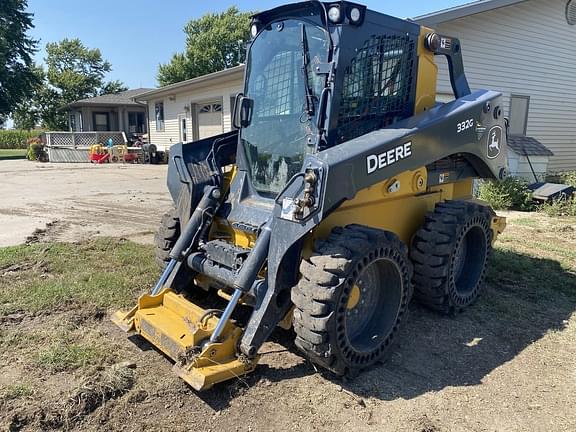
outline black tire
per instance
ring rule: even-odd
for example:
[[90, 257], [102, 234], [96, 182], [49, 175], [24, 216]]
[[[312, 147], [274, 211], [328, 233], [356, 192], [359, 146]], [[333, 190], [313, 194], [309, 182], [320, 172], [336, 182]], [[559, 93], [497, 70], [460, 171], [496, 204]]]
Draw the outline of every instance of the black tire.
[[[408, 257], [408, 248], [392, 233], [357, 225], [351, 225], [344, 228], [335, 228], [327, 239], [316, 243], [314, 252], [310, 259], [301, 261], [301, 278], [297, 286], [292, 289], [292, 300], [295, 306], [293, 323], [297, 335], [295, 343], [311, 361], [340, 375], [352, 375], [380, 360], [393, 340], [406, 313], [412, 293], [412, 267]], [[355, 289], [357, 293], [355, 300], [353, 293]]]
[[489, 257], [491, 250], [492, 235], [491, 224], [494, 213], [490, 207], [463, 201], [447, 201], [436, 205], [434, 212], [429, 213], [422, 228], [418, 230], [413, 239], [410, 255], [414, 265], [414, 277], [415, 299], [427, 306], [444, 313], [451, 314], [461, 311], [475, 302], [482, 290]]
[[173, 208], [163, 215], [161, 221], [160, 226], [154, 237], [156, 261], [164, 269], [170, 260], [169, 254], [180, 235], [180, 221], [176, 209]]

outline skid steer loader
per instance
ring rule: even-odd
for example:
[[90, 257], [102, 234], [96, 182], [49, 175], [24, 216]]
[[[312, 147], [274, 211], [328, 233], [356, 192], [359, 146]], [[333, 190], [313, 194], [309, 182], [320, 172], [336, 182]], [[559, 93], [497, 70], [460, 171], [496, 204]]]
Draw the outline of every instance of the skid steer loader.
[[[280, 7], [254, 15], [246, 63], [244, 93], [237, 96], [233, 115], [234, 131], [200, 141], [175, 145], [170, 149], [168, 186], [176, 208], [164, 217], [156, 239], [158, 257], [165, 270], [151, 293], [142, 295], [133, 310], [116, 313], [113, 319], [122, 329], [143, 336], [174, 361], [174, 371], [198, 391], [255, 370], [260, 349], [277, 326], [295, 329], [295, 345], [313, 362], [339, 375], [354, 374], [380, 360], [398, 334], [413, 294], [418, 301], [444, 313], [458, 312], [473, 303], [481, 291], [491, 247], [506, 221], [472, 196], [473, 178], [502, 179], [506, 176], [506, 137], [502, 95], [490, 90], [471, 91], [464, 73], [460, 41], [407, 21], [397, 19], [346, 1], [330, 2], [309, 1]], [[436, 103], [437, 55], [446, 57], [455, 100], [444, 104]], [[209, 307], [210, 299], [221, 299], [222, 307]]]

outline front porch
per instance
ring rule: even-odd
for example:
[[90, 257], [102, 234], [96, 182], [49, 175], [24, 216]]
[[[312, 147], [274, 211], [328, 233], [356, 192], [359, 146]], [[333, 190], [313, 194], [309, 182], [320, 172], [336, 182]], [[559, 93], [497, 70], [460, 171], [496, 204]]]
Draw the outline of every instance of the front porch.
[[130, 136], [137, 134], [139, 135], [147, 133], [146, 108], [136, 107], [116, 107], [112, 106], [90, 107], [85, 106], [69, 110], [68, 124], [70, 132], [92, 132], [121, 131]]
[[135, 89], [115, 94], [105, 95], [80, 100], [67, 105], [69, 132], [96, 132], [117, 131], [124, 132], [130, 138], [136, 135], [140, 136], [147, 133], [147, 106], [134, 101], [135, 97], [150, 89]]

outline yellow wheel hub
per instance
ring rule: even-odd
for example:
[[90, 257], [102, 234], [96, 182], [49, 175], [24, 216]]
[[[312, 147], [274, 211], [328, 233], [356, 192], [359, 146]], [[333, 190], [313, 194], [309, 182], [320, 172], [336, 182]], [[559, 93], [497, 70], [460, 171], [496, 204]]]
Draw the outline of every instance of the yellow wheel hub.
[[359, 303], [361, 295], [361, 291], [357, 284], [354, 284], [348, 300], [347, 307], [348, 310], [355, 308], [358, 303]]

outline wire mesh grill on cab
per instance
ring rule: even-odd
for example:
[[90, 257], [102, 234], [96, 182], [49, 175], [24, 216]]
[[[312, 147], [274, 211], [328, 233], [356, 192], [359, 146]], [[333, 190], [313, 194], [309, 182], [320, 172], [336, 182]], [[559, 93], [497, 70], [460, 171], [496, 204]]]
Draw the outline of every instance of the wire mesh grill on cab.
[[415, 88], [415, 41], [408, 36], [381, 35], [383, 36], [373, 36], [367, 40], [345, 71], [338, 125], [338, 143], [346, 141], [387, 126], [398, 120], [409, 117], [413, 114], [413, 103]]
[[297, 57], [297, 53], [290, 51], [278, 53], [264, 69], [264, 73], [256, 79], [255, 88], [265, 100], [263, 103], [258, 104], [256, 114], [258, 118], [292, 114], [297, 111], [301, 110], [300, 106], [295, 107], [295, 98], [294, 96], [297, 91], [297, 78], [294, 71], [297, 71], [297, 62], [302, 62], [301, 55]]

